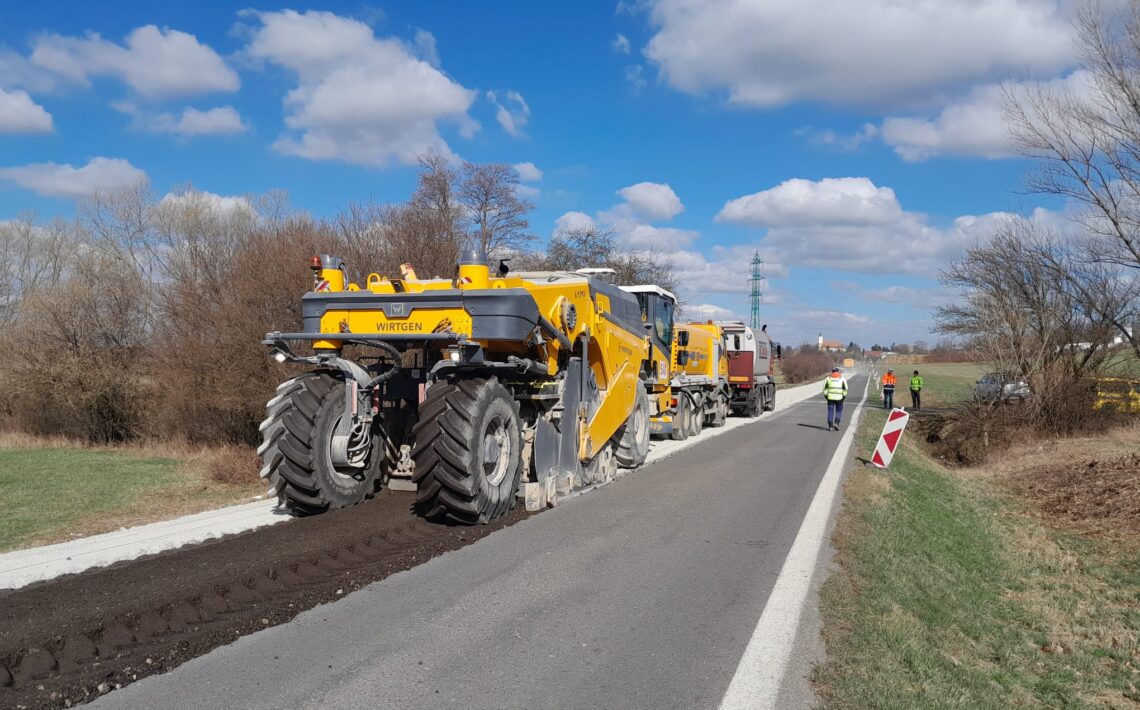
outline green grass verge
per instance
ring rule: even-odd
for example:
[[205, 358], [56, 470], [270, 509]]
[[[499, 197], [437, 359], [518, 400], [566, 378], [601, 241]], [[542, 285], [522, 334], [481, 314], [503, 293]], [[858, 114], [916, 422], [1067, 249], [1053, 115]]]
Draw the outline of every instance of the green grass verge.
[[0, 448], [0, 551], [63, 540], [77, 536], [109, 531], [122, 526], [177, 516], [249, 498], [250, 487], [228, 486], [210, 482], [201, 467], [190, 466], [180, 459], [147, 457], [135, 453], [65, 447], [46, 448]]
[[[840, 568], [824, 586], [822, 607], [828, 658], [814, 674], [826, 708], [864, 708], [1136, 707], [1139, 702], [1140, 557], [1043, 528], [985, 478], [962, 476], [937, 464], [915, 448], [903, 445], [888, 472], [859, 468], [848, 478], [844, 508], [836, 536]], [[867, 410], [856, 439], [864, 455], [872, 449], [886, 417], [883, 411]]]

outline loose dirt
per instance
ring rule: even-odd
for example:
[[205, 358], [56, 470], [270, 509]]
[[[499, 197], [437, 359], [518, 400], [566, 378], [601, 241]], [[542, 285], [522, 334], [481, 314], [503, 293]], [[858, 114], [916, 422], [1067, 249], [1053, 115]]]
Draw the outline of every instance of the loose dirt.
[[1123, 456], [1101, 459], [1087, 459], [1078, 463], [1050, 464], [1030, 468], [1013, 475], [1010, 480], [1014, 489], [1029, 499], [1033, 506], [1050, 522], [1065, 524], [1083, 533], [1120, 540], [1129, 539], [1140, 541], [1140, 454], [1134, 453]]
[[167, 670], [254, 631], [291, 620], [301, 612], [470, 543], [526, 517], [521, 508], [487, 526], [455, 527], [430, 523], [413, 515], [408, 494], [384, 493], [366, 504], [152, 556], [0, 593], [0, 708], [58, 708], [85, 702], [144, 677]]

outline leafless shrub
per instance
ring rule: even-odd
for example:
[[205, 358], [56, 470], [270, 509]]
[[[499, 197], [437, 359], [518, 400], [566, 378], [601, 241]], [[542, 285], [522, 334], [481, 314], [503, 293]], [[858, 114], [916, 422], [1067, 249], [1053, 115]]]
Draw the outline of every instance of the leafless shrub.
[[816, 380], [826, 375], [835, 362], [830, 355], [819, 351], [813, 346], [806, 344], [796, 349], [788, 349], [784, 351], [780, 364], [780, 369], [789, 384], [796, 384]]
[[228, 485], [249, 485], [257, 483], [259, 479], [260, 462], [255, 450], [248, 446], [236, 446], [232, 445], [219, 448], [211, 451], [206, 463], [206, 471], [209, 478], [216, 482]]

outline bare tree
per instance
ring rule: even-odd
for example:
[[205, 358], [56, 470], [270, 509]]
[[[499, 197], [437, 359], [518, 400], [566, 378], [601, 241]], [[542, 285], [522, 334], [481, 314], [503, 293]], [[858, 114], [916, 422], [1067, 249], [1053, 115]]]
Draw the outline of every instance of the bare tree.
[[[1081, 87], [1064, 89], [1042, 84], [1024, 90], [1012, 85], [1006, 91], [1007, 116], [1014, 140], [1023, 155], [1037, 160], [1037, 169], [1028, 182], [1034, 192], [1061, 196], [1080, 206], [1075, 215], [1082, 232], [1079, 251], [1070, 255], [1070, 270], [1049, 269], [1052, 276], [1075, 288], [1090, 271], [1100, 280], [1111, 281], [1117, 294], [1133, 289], [1140, 276], [1140, 2], [1130, 2], [1126, 8], [1107, 8], [1094, 1], [1079, 11], [1075, 45], [1082, 60]], [[1114, 321], [1107, 312], [1100, 314], [1140, 358], [1140, 328], [1134, 312], [1120, 314], [1132, 320]]]
[[1104, 372], [1111, 359], [1110, 348], [1117, 331], [1115, 325], [1136, 304], [1136, 292], [1123, 290], [1115, 269], [1085, 262], [1081, 245], [1061, 237], [1033, 219], [1011, 218], [987, 243], [977, 246], [943, 272], [943, 283], [962, 292], [961, 300], [936, 312], [939, 331], [967, 341], [979, 355], [1001, 373], [1027, 379], [1035, 395], [1029, 406], [1038, 425], [1062, 431], [1084, 420], [1090, 408], [1088, 379]]
[[529, 231], [528, 213], [535, 207], [532, 203], [519, 195], [519, 176], [511, 166], [501, 163], [477, 164], [468, 162], [463, 165], [459, 191], [459, 197], [472, 224], [471, 239], [489, 255], [497, 255], [507, 251], [520, 251], [526, 249], [535, 238]]
[[671, 258], [646, 252], [625, 250], [619, 247], [616, 234], [612, 229], [593, 225], [588, 227], [561, 231], [553, 236], [548, 246], [545, 268], [569, 270], [591, 267], [603, 267], [615, 269], [615, 282], [622, 285], [655, 284], [676, 293], [677, 287], [675, 266]]

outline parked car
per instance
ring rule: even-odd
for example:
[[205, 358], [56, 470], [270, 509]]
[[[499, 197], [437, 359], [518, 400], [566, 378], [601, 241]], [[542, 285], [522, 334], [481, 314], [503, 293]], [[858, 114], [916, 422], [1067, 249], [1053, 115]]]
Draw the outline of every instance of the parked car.
[[986, 374], [975, 383], [974, 392], [976, 399], [983, 402], [1023, 402], [1030, 397], [1031, 393], [1028, 383], [1024, 379], [1014, 376], [995, 372]]

